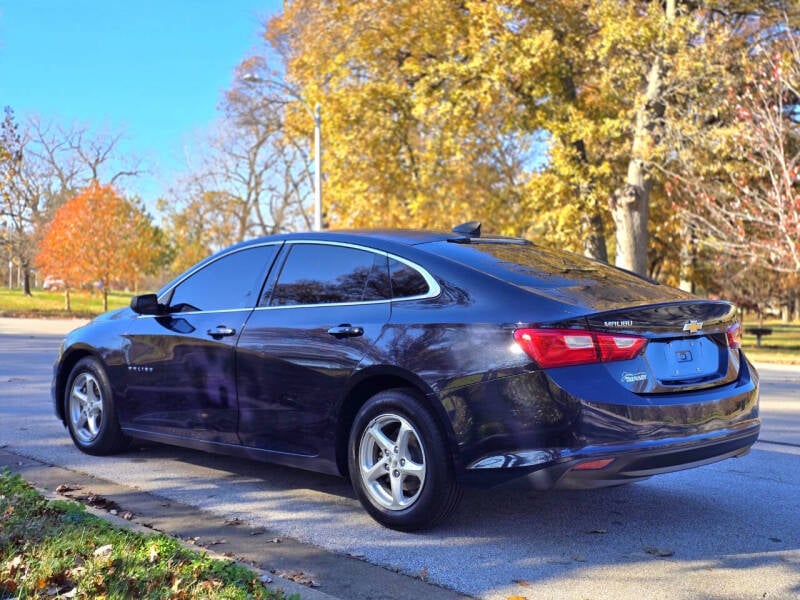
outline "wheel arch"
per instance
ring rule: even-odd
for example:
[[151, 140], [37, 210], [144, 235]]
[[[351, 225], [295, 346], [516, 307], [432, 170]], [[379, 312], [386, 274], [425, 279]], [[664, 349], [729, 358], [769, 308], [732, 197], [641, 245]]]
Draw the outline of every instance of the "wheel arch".
[[70, 374], [77, 363], [84, 358], [89, 357], [96, 358], [101, 364], [106, 365], [100, 355], [90, 347], [86, 346], [77, 346], [71, 348], [65, 352], [60, 361], [55, 377], [53, 394], [54, 392], [55, 407], [58, 417], [66, 426], [65, 388]]
[[372, 366], [358, 373], [358, 377], [352, 381], [351, 385], [339, 405], [337, 411], [335, 441], [336, 464], [339, 471], [345, 477], [349, 477], [348, 468], [347, 447], [351, 429], [356, 415], [360, 409], [371, 397], [380, 392], [392, 389], [403, 389], [411, 391], [428, 407], [444, 435], [450, 449], [450, 458], [454, 466], [459, 465], [455, 433], [447, 413], [436, 392], [425, 382], [413, 373], [392, 366]]

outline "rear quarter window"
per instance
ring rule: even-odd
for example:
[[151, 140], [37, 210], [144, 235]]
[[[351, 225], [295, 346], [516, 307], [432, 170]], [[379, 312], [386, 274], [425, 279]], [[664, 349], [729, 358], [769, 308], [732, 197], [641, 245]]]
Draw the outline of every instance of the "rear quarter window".
[[425, 295], [430, 291], [428, 283], [419, 271], [404, 263], [394, 259], [389, 259], [390, 279], [393, 299], [399, 299]]

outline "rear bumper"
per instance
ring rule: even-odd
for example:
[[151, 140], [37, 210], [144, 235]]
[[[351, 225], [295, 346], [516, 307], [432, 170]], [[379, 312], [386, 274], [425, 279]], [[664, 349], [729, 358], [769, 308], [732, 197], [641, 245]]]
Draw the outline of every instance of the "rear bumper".
[[[577, 449], [569, 448], [537, 449], [484, 458], [467, 467], [462, 479], [463, 483], [484, 486], [511, 485], [542, 490], [554, 488], [581, 489], [614, 486], [647, 478], [656, 475], [691, 468], [746, 454], [757, 440], [761, 422], [756, 418], [727, 428], [690, 436], [637, 441], [625, 444], [606, 444], [588, 445]], [[611, 458], [611, 462], [601, 468], [581, 469], [581, 464]]]

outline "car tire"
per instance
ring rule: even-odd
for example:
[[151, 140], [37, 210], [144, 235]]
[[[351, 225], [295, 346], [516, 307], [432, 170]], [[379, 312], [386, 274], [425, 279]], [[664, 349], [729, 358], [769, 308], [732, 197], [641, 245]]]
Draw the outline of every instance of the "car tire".
[[349, 474], [357, 497], [368, 513], [377, 521], [388, 528], [404, 531], [411, 531], [433, 527], [453, 512], [462, 496], [461, 487], [457, 484], [446, 439], [431, 412], [411, 390], [393, 389], [378, 393], [367, 401], [356, 415], [349, 438], [348, 451]]
[[108, 378], [100, 362], [95, 357], [86, 357], [77, 362], [70, 373], [64, 392], [65, 413], [68, 429], [75, 444], [81, 451], [93, 455], [108, 455], [122, 451], [128, 446], [129, 440], [121, 431]]

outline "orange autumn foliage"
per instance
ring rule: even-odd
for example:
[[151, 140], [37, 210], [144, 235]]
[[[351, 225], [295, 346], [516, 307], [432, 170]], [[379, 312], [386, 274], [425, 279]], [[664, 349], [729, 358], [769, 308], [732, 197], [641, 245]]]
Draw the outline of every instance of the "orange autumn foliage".
[[36, 266], [44, 273], [61, 278], [68, 289], [88, 285], [100, 284], [105, 298], [111, 286], [135, 285], [144, 273], [148, 272], [162, 254], [160, 232], [152, 224], [147, 214], [122, 196], [110, 185], [104, 186], [93, 183], [58, 209], [47, 228], [36, 258]]

